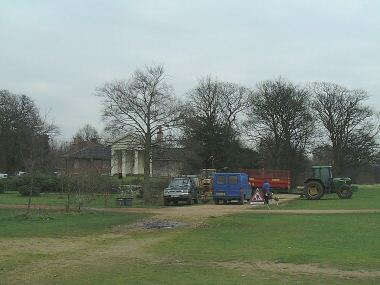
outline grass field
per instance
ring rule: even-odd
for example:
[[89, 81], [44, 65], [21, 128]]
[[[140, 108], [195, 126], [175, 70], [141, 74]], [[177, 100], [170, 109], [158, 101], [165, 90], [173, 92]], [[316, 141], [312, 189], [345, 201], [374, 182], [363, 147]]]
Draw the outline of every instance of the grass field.
[[[339, 199], [336, 194], [332, 194], [324, 195], [321, 200], [315, 200], [299, 199], [292, 202], [288, 204], [279, 206], [278, 209], [327, 209], [380, 209], [380, 185], [361, 185], [356, 193], [355, 191], [351, 199]], [[275, 206], [273, 209], [277, 209]]]
[[380, 268], [380, 244], [377, 239], [380, 234], [380, 222], [378, 214], [344, 215], [339, 214], [331, 215], [274, 215], [240, 214], [231, 216], [217, 218], [210, 223], [209, 227], [197, 229], [160, 244], [157, 248], [157, 252], [170, 255], [172, 259], [181, 259], [187, 261], [196, 260], [206, 262], [211, 260], [215, 262], [248, 262], [265, 261], [298, 264], [311, 263], [337, 267], [348, 270], [375, 269]]
[[[290, 284], [380, 284], [380, 213], [312, 214], [284, 214], [276, 213], [277, 206], [271, 213], [249, 210], [245, 213], [223, 216], [216, 213], [187, 226], [174, 229], [146, 230], [128, 226], [148, 216], [144, 214], [92, 212], [70, 213], [42, 210], [33, 212], [30, 218], [25, 219], [25, 210], [0, 209], [0, 284], [8, 285], [17, 284]], [[380, 187], [361, 187], [351, 200], [338, 200], [333, 197], [318, 201], [297, 200], [277, 208], [282, 209], [360, 209], [379, 209], [380, 199]], [[197, 210], [197, 206], [187, 208]]]
[[114, 225], [126, 224], [131, 223], [149, 215], [143, 214], [134, 214], [122, 215], [113, 213], [101, 212], [91, 212], [87, 211], [78, 213], [74, 212], [67, 213], [60, 211], [32, 210], [30, 217], [25, 217], [25, 210], [13, 209], [0, 209], [0, 238], [16, 238], [51, 237], [74, 236], [81, 236], [99, 232]]

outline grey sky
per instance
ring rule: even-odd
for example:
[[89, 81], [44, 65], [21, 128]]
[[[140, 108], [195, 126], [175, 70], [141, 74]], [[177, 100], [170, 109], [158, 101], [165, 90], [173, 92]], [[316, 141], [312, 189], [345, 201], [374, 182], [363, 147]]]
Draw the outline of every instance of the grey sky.
[[369, 103], [380, 111], [380, 1], [351, 0], [310, 1], [306, 0], [218, 1], [104, 1], [56, 0], [36, 1], [0, 0], [0, 89], [7, 89], [14, 93], [24, 93], [33, 98], [43, 112], [50, 111], [49, 115], [62, 130], [62, 138], [69, 139], [83, 124], [90, 123], [102, 131], [100, 99], [94, 96], [95, 88], [110, 80], [128, 78], [135, 69], [151, 63], [163, 63], [177, 95], [182, 96], [195, 85], [200, 77], [209, 74], [221, 80], [231, 81], [253, 87], [259, 81], [282, 76], [296, 83], [305, 83], [311, 81], [330, 81], [352, 88], [361, 88], [369, 92], [371, 98]]

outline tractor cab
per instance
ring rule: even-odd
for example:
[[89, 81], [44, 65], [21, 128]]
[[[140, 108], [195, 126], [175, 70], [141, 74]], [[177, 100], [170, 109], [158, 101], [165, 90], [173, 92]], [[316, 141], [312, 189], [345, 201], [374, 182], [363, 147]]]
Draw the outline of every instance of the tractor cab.
[[313, 176], [313, 178], [321, 181], [324, 186], [326, 191], [330, 193], [332, 187], [331, 187], [333, 180], [332, 170], [332, 166], [312, 166]]

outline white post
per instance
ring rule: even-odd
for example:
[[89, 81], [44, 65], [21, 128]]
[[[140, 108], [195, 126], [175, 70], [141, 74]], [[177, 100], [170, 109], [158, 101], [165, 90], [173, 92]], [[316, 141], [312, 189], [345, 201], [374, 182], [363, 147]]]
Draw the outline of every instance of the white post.
[[126, 150], [122, 150], [122, 176], [125, 177], [126, 175], [126, 162], [127, 164]]
[[138, 150], [135, 150], [134, 153], [134, 169], [133, 173], [135, 174], [139, 174], [139, 154]]

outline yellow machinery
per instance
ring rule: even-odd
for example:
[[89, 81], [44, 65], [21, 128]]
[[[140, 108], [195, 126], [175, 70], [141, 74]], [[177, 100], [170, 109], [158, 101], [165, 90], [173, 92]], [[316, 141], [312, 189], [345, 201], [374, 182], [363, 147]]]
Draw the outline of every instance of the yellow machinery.
[[216, 169], [202, 169], [200, 175], [199, 179], [199, 183], [200, 197], [202, 201], [207, 203], [208, 201], [212, 199], [213, 183], [213, 179], [215, 172], [216, 174]]

